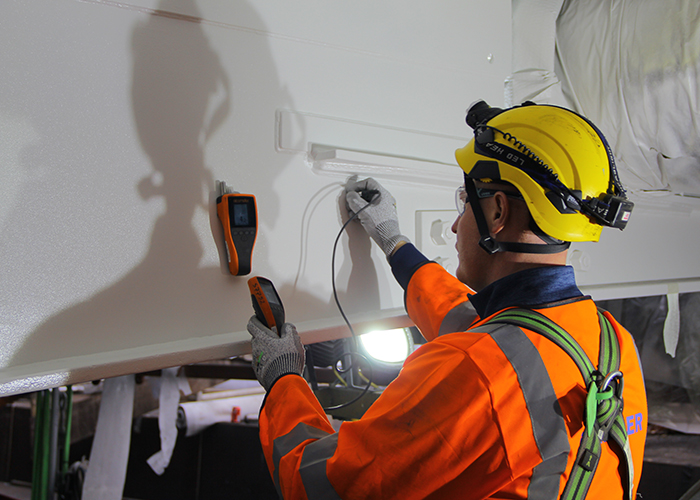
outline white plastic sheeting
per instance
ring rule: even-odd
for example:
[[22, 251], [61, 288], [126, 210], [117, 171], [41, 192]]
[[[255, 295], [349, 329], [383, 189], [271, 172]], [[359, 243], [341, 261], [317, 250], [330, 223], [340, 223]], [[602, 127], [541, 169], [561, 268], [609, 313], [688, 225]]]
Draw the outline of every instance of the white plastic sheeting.
[[657, 0], [640, 2], [631, 0], [594, 0], [585, 2], [567, 1], [557, 22], [557, 43], [564, 93], [575, 107], [594, 120], [607, 136], [623, 169], [623, 182], [634, 190], [668, 190], [674, 193], [700, 195], [700, 146], [698, 96], [698, 76], [700, 72], [700, 3], [694, 0]]
[[567, 106], [587, 116], [601, 129], [615, 152], [623, 184], [637, 194], [651, 191], [700, 196], [700, 145], [698, 95], [698, 76], [700, 72], [700, 3], [693, 0], [589, 0], [585, 1], [557, 0], [531, 1], [515, 0], [513, 4], [514, 72], [508, 87], [507, 100], [513, 104], [531, 100]]
[[562, 93], [561, 81], [555, 71], [556, 37], [557, 21], [564, 0], [512, 0], [513, 62], [513, 74], [506, 80], [505, 105], [509, 107], [529, 100], [536, 102], [570, 107]]

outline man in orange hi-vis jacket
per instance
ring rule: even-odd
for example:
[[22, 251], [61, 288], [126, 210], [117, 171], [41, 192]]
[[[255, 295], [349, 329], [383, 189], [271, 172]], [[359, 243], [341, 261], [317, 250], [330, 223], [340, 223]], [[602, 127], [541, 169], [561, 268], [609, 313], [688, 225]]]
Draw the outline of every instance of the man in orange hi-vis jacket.
[[[502, 111], [480, 101], [470, 108], [466, 121], [474, 130], [474, 138], [455, 154], [466, 181], [455, 193], [459, 214], [454, 224], [459, 260], [456, 278], [422, 255], [399, 230], [393, 196], [371, 178], [346, 185], [347, 206], [387, 256], [394, 275], [404, 289], [407, 312], [428, 341], [407, 359], [401, 372], [359, 421], [344, 422], [336, 433], [302, 375], [305, 352], [293, 325], [284, 324], [279, 337], [252, 317], [248, 328], [253, 337], [254, 370], [268, 392], [260, 416], [260, 439], [276, 487], [282, 498], [337, 499], [634, 499], [642, 467], [647, 421], [647, 407], [641, 368], [632, 336], [606, 312], [599, 313], [593, 301], [578, 290], [572, 268], [565, 265], [568, 246], [571, 241], [597, 241], [603, 226], [624, 229], [633, 207], [618, 180], [613, 157], [603, 136], [588, 120], [564, 108], [528, 103]], [[505, 316], [515, 310], [537, 320], [516, 324]], [[555, 325], [556, 339], [542, 333], [538, 324]]]

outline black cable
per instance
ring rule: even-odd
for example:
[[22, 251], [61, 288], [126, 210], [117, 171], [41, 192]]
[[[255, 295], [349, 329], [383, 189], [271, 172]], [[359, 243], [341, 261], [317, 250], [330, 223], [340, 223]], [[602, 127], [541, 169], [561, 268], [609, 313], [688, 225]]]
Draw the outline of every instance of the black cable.
[[331, 271], [332, 273], [332, 286], [334, 299], [341, 315], [348, 327], [352, 336], [354, 343], [356, 335], [351, 325], [340, 304], [338, 297], [335, 280], [335, 259], [337, 247], [339, 240], [348, 224], [356, 219], [360, 213], [370, 206], [370, 203], [367, 204], [351, 216], [342, 226], [334, 242], [332, 253]]
[[[339, 240], [349, 223], [356, 219], [360, 213], [369, 207], [371, 203], [367, 204], [351, 216], [342, 226], [336, 238], [333, 246], [331, 267], [333, 296], [340, 313], [349, 329], [354, 346], [357, 351], [357, 345], [356, 334], [352, 326], [343, 310], [338, 297], [335, 280], [335, 257]], [[337, 369], [337, 363], [347, 356], [357, 356], [365, 360], [370, 369], [367, 385], [359, 395], [350, 401], [342, 404], [323, 408], [324, 411], [341, 409], [351, 405], [366, 395], [372, 385], [373, 373], [370, 361], [363, 355], [358, 352], [348, 351], [337, 358], [332, 369], [339, 373], [345, 373], [353, 368], [352, 363], [342, 372]]]

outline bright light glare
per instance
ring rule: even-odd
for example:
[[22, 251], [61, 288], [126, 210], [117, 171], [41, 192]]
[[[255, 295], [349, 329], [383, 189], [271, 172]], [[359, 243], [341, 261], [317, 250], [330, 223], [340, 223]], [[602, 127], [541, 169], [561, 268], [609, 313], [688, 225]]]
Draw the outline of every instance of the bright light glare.
[[365, 349], [370, 356], [380, 361], [392, 363], [403, 362], [409, 354], [409, 343], [404, 329], [391, 329], [393, 330], [375, 331], [361, 335], [360, 338]]

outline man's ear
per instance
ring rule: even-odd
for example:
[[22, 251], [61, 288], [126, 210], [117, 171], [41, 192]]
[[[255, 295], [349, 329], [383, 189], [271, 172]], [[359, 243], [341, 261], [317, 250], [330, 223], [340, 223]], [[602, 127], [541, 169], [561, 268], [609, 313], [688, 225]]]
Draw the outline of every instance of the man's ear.
[[494, 236], [501, 232], [506, 226], [511, 214], [512, 207], [509, 199], [504, 193], [499, 191], [491, 198], [490, 209], [487, 213], [487, 219], [489, 224], [490, 232]]

